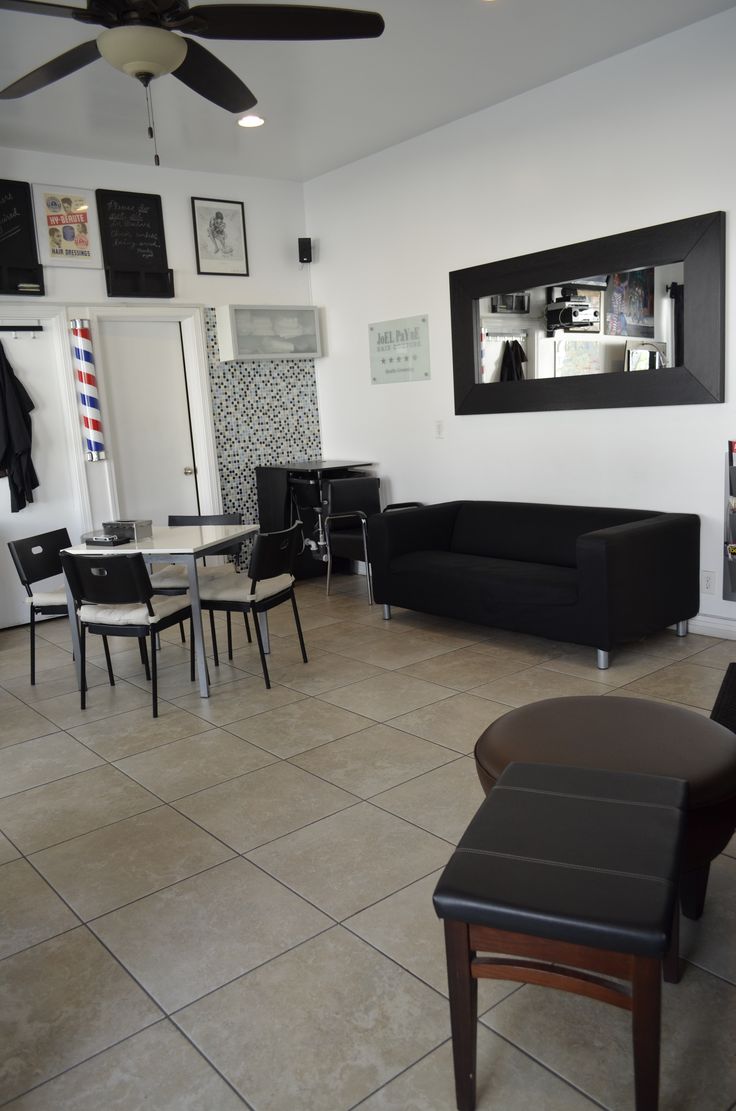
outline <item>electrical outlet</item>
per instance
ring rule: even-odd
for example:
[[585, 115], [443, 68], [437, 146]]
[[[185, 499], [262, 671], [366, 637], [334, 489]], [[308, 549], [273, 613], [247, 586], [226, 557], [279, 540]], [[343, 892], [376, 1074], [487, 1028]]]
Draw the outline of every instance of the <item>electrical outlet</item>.
[[711, 595], [715, 594], [715, 575], [713, 571], [705, 570], [701, 570], [701, 593]]
[[437, 420], [434, 422], [435, 430], [435, 438], [440, 439], [444, 439], [444, 422], [441, 420]]

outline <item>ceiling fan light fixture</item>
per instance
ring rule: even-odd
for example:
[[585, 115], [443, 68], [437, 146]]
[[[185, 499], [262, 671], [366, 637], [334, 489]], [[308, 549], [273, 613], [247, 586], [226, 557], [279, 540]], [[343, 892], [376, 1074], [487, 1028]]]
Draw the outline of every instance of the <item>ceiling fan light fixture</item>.
[[133, 26], [109, 28], [101, 32], [97, 39], [97, 45], [101, 56], [114, 67], [129, 75], [136, 77], [141, 74], [157, 77], [173, 72], [182, 64], [187, 53], [187, 42], [174, 33], [160, 28], [138, 25]]
[[265, 123], [265, 119], [259, 115], [253, 113], [249, 113], [237, 119], [238, 125], [244, 128], [256, 128], [261, 126]]

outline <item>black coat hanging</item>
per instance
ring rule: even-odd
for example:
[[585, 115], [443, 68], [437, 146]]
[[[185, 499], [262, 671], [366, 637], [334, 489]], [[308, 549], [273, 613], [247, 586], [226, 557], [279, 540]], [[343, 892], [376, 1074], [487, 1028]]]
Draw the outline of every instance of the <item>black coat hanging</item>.
[[33, 500], [32, 492], [39, 484], [31, 456], [32, 439], [31, 412], [34, 407], [25, 387], [18, 381], [0, 343], [0, 477], [7, 476], [9, 480], [11, 512], [18, 512]]
[[499, 380], [502, 382], [524, 380], [523, 363], [527, 361], [527, 356], [518, 340], [507, 340], [504, 345]]

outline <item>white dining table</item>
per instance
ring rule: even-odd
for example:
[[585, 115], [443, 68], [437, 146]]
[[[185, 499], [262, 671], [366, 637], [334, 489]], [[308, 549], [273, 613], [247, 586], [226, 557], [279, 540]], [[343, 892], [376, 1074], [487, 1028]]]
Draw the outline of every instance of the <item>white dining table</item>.
[[[204, 698], [209, 697], [209, 690], [197, 568], [197, 561], [205, 556], [214, 554], [223, 544], [245, 538], [257, 532], [258, 524], [234, 525], [153, 526], [152, 535], [111, 547], [92, 545], [81, 543], [64, 550], [74, 555], [101, 556], [140, 552], [148, 563], [171, 563], [182, 564], [187, 568], [189, 593], [194, 634], [195, 656], [200, 695]], [[81, 681], [80, 646], [74, 603], [68, 583], [65, 584], [78, 681]], [[264, 649], [268, 652], [268, 633], [267, 622], [261, 622], [261, 629], [264, 636]]]

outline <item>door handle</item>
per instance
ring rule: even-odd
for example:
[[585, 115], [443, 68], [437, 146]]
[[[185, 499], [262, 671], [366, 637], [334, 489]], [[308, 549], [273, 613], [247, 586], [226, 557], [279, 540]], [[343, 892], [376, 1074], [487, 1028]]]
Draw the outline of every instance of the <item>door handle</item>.
[[184, 468], [183, 473], [188, 476], [194, 474], [194, 468], [189, 466], [188, 466]]

